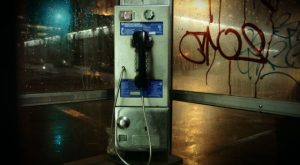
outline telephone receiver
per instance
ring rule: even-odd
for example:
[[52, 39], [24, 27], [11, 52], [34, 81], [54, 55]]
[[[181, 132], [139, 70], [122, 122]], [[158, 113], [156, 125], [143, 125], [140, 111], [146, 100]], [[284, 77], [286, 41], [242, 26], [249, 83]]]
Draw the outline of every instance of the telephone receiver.
[[132, 47], [134, 47], [137, 54], [138, 62], [136, 71], [137, 73], [135, 77], [135, 84], [137, 88], [141, 88], [143, 89], [147, 88], [148, 83], [149, 79], [146, 72], [147, 72], [147, 68], [146, 59], [147, 61], [146, 53], [151, 51], [151, 49], [153, 46], [153, 40], [151, 36], [150, 36], [148, 32], [141, 30], [143, 31], [135, 31], [133, 34], [132, 43]]

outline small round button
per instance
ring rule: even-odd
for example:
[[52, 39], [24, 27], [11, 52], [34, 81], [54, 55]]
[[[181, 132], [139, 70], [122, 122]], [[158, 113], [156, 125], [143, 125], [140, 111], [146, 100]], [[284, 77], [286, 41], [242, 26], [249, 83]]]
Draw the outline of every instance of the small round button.
[[120, 116], [117, 121], [117, 126], [122, 129], [128, 128], [130, 124], [130, 120], [126, 117], [124, 116]]
[[154, 11], [150, 10], [146, 10], [144, 13], [144, 15], [145, 19], [150, 20], [152, 20], [155, 16], [155, 15]]

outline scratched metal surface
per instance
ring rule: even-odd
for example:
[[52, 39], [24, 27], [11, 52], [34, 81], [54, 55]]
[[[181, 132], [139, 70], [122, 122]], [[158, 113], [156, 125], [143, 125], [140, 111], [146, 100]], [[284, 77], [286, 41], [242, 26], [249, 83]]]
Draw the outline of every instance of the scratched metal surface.
[[175, 89], [193, 91], [223, 94], [251, 97], [293, 101], [300, 101], [300, 34], [300, 16], [299, 12], [300, 2], [295, 0], [280, 1], [276, 0], [263, 0], [259, 1], [253, 0], [246, 0], [242, 1], [232, 0], [219, 0], [215, 1], [207, 0], [174, 0], [174, 37], [173, 54], [174, 58], [173, 83]]

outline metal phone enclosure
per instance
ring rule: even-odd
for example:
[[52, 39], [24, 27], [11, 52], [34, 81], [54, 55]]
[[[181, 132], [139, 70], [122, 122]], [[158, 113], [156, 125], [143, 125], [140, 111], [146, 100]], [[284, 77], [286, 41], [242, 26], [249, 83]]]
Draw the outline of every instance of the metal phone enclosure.
[[[114, 70], [114, 75], [115, 98], [118, 97], [115, 109], [115, 145], [118, 150], [129, 151], [147, 151], [149, 147], [147, 132], [143, 113], [141, 96], [144, 95], [144, 104], [149, 128], [153, 151], [158, 150], [168, 150], [170, 145], [170, 97], [169, 99], [170, 85], [171, 37], [171, 18], [169, 5], [144, 5], [142, 6], [115, 6], [115, 15], [114, 22], [115, 26], [114, 43], [115, 41], [114, 56], [115, 63]], [[132, 41], [133, 33], [140, 30], [146, 31], [151, 36], [153, 43], [150, 54], [147, 58], [147, 66], [149, 77], [151, 77], [147, 90], [141, 90], [135, 87], [134, 80], [136, 74], [136, 59], [137, 53], [134, 47], [132, 47]], [[123, 65], [126, 69], [119, 87], [119, 81]], [[117, 95], [119, 89], [119, 94]]]

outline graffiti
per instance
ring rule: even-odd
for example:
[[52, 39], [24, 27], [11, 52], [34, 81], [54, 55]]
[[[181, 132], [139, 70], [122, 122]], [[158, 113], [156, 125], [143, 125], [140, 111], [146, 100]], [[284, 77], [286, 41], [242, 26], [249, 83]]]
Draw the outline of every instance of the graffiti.
[[208, 0], [209, 6], [209, 22], [212, 23], [213, 21], [213, 16], [211, 12], [211, 0]]
[[[279, 16], [275, 23], [273, 30], [274, 35], [282, 39], [281, 41], [278, 41], [283, 44], [283, 47], [280, 53], [281, 54], [276, 55], [276, 57], [279, 55], [283, 55], [285, 60], [285, 66], [277, 66], [272, 63], [270, 64], [274, 67], [279, 67], [283, 68], [284, 67], [295, 68], [299, 68], [300, 66], [296, 66], [299, 65], [294, 63], [296, 59], [294, 58], [298, 58], [299, 52], [294, 53], [293, 51], [296, 50], [300, 51], [299, 50], [299, 41], [300, 25], [300, 21], [290, 21], [291, 17], [291, 13], [283, 13], [283, 14]], [[278, 44], [278, 42], [277, 42], [273, 44]], [[287, 53], [283, 53], [286, 51], [287, 49]]]
[[[240, 61], [238, 61], [237, 64], [238, 70], [243, 74], [247, 74], [249, 80], [253, 79], [252, 78], [251, 71], [252, 70], [254, 66], [249, 64], [251, 63], [249, 62], [248, 61], [247, 66], [246, 68], [242, 68], [240, 65]], [[248, 31], [248, 35], [250, 39], [251, 37], [251, 43], [253, 43], [253, 45], [256, 45], [261, 44], [255, 42], [257, 39], [258, 34], [255, 34], [254, 30], [253, 29], [249, 29]], [[245, 53], [247, 57], [253, 56], [255, 55], [255, 51], [254, 53], [250, 48], [247, 48], [241, 52], [241, 55], [245, 55]], [[258, 75], [259, 70], [260, 66], [260, 64], [258, 64], [257, 63], [255, 71], [256, 69], [255, 75]]]
[[[179, 44], [179, 50], [181, 57], [190, 62], [199, 65], [204, 64], [208, 66], [208, 69], [206, 73], [206, 83], [208, 86], [208, 74], [213, 66], [216, 56], [219, 55], [225, 60], [229, 61], [228, 68], [228, 81], [229, 95], [231, 95], [231, 74], [233, 67], [232, 63], [234, 60], [237, 64], [237, 68], [240, 73], [247, 76], [250, 81], [255, 75], [256, 77], [255, 82], [254, 97], [257, 97], [257, 86], [258, 82], [267, 76], [282, 75], [294, 81], [299, 85], [296, 79], [292, 75], [277, 70], [284, 68], [300, 69], [300, 64], [299, 60], [300, 54], [300, 21], [290, 21], [292, 14], [287, 12], [275, 17], [275, 14], [278, 14], [278, 0], [261, 0], [259, 2], [267, 11], [270, 24], [272, 31], [267, 39], [265, 32], [257, 24], [247, 21], [246, 12], [247, 5], [249, 5], [248, 0], [243, 0], [244, 14], [244, 19], [240, 29], [231, 27], [221, 28], [221, 12], [222, 0], [219, 0], [219, 11], [218, 24], [219, 28], [216, 37], [212, 37], [210, 24], [214, 22], [214, 16], [212, 13], [212, 7], [211, 0], [208, 0], [209, 23], [206, 27], [206, 31], [186, 31], [181, 38]], [[196, 42], [196, 54], [191, 55], [185, 51], [184, 43], [192, 40]], [[232, 51], [228, 52], [224, 49], [226, 47], [228, 50], [229, 45], [224, 45], [223, 41], [227, 38], [235, 40], [235, 44], [230, 45]], [[253, 0], [250, 6], [254, 9], [258, 7], [258, 2]], [[212, 61], [210, 58], [210, 50], [214, 51]], [[271, 68], [271, 71], [264, 71], [267, 66]], [[241, 62], [247, 63], [246, 67], [241, 65]], [[251, 72], [254, 68], [255, 72]]]
[[[267, 59], [263, 56], [262, 51], [264, 50], [265, 44], [265, 38], [263, 33], [258, 27], [253, 24], [249, 23], [245, 23], [242, 27], [242, 31], [243, 37], [246, 40], [250, 47], [255, 53], [256, 58], [248, 57], [244, 57], [240, 56], [242, 47], [242, 40], [241, 36], [236, 30], [231, 28], [224, 29], [220, 30], [216, 39], [216, 45], [213, 40], [211, 36], [209, 27], [207, 27], [207, 31], [205, 32], [193, 32], [187, 31], [181, 39], [179, 45], [179, 50], [181, 55], [187, 60], [194, 63], [201, 64], [205, 63], [205, 61], [208, 66], [209, 64], [209, 47], [212, 47], [214, 50], [219, 52], [221, 56], [228, 60], [237, 60], [250, 61], [260, 63], [266, 63]], [[196, 40], [198, 44], [199, 48], [196, 48], [203, 57], [203, 59], [201, 60], [195, 60], [185, 55], [185, 54], [182, 50], [182, 43], [186, 37], [190, 37], [188, 36], [194, 37]], [[231, 55], [227, 54], [222, 49], [222, 44], [220, 41], [220, 37], [223, 35], [229, 35], [229, 33], [230, 33], [235, 36], [238, 41], [238, 47], [235, 53], [236, 54]], [[248, 35], [245, 33], [245, 29], [247, 28], [250, 27], [254, 29], [259, 35], [261, 40], [261, 44], [259, 48], [255, 46], [253, 42], [249, 39]], [[201, 42], [200, 38], [203, 37], [202, 41]]]

